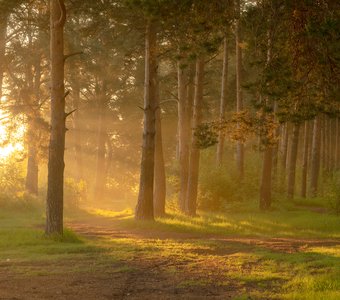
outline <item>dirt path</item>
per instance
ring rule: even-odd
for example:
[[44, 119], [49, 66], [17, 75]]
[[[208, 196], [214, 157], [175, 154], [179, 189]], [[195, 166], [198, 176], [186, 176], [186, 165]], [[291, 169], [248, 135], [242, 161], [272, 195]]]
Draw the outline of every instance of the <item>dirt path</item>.
[[[124, 300], [137, 299], [165, 300], [169, 299], [231, 299], [255, 291], [260, 295], [269, 291], [274, 294], [284, 283], [282, 278], [265, 279], [261, 282], [253, 281], [243, 281], [236, 277], [230, 276], [234, 271], [242, 274], [246, 278], [260, 262], [250, 256], [256, 250], [262, 249], [287, 255], [299, 252], [311, 247], [331, 246], [340, 245], [340, 240], [291, 239], [285, 238], [226, 237], [210, 235], [201, 236], [197, 234], [170, 232], [155, 230], [122, 229], [118, 223], [109, 218], [96, 217], [92, 219], [85, 219], [77, 221], [69, 221], [66, 225], [79, 234], [98, 242], [113, 239], [118, 243], [113, 245], [111, 251], [115, 252], [115, 247], [119, 248], [119, 241], [132, 241], [132, 246], [127, 260], [108, 259], [105, 254], [97, 253], [81, 256], [81, 259], [72, 258], [48, 262], [29, 261], [20, 264], [0, 263], [0, 300], [19, 299], [48, 299], [83, 300], [120, 299]], [[230, 263], [240, 252], [251, 257], [240, 264]], [[165, 250], [168, 246], [173, 248], [166, 253], [153, 251], [152, 246], [157, 243], [163, 243]], [[279, 299], [266, 296], [243, 299]], [[211, 243], [215, 247], [201, 247], [201, 242]], [[178, 254], [176, 247], [184, 244], [189, 249], [183, 248]], [[145, 248], [132, 248], [134, 244], [143, 243]]]
[[275, 251], [287, 253], [293, 253], [301, 251], [307, 248], [315, 247], [332, 246], [340, 245], [340, 239], [317, 239], [295, 238], [278, 238], [256, 237], [239, 237], [235, 236], [231, 237], [225, 237], [218, 235], [205, 234], [204, 236], [197, 233], [192, 233], [156, 230], [154, 229], [148, 231], [135, 229], [123, 230], [114, 222], [112, 220], [104, 218], [98, 218], [91, 220], [87, 220], [84, 222], [73, 221], [67, 223], [67, 226], [79, 234], [85, 236], [92, 238], [103, 238], [107, 237], [112, 238], [152, 239], [161, 240], [202, 240], [225, 243], [235, 243], [266, 248]]

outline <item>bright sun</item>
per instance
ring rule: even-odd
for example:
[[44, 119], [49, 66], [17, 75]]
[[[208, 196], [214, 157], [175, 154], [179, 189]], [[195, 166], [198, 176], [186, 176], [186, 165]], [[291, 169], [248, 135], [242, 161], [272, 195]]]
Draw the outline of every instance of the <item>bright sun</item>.
[[5, 142], [7, 138], [8, 134], [8, 129], [6, 125], [7, 117], [6, 119], [6, 114], [0, 108], [0, 160], [4, 160], [8, 159], [11, 155], [17, 152], [21, 152], [25, 149], [23, 145], [22, 140], [24, 133], [24, 126], [22, 125], [18, 126], [15, 130], [15, 132], [11, 132], [11, 134], [12, 140], [8, 142]]

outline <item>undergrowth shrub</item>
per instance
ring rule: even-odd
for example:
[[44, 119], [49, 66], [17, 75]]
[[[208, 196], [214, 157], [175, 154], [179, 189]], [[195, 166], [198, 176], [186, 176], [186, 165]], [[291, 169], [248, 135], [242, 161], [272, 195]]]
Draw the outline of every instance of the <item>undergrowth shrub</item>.
[[235, 165], [236, 165], [231, 152], [225, 153], [225, 162], [221, 167], [217, 167], [215, 161], [215, 153], [214, 149], [209, 149], [202, 152], [199, 183], [199, 193], [198, 197], [199, 207], [204, 210], [214, 210], [212, 211], [227, 209], [234, 202], [251, 203], [258, 198], [258, 192], [259, 178], [256, 164], [258, 163], [257, 154], [249, 153], [244, 176], [242, 182], [238, 177]]
[[4, 160], [0, 160], [0, 196], [3, 198], [15, 198], [19, 192], [19, 194], [24, 191], [24, 176], [23, 167], [22, 163], [17, 161], [15, 156], [11, 156]]
[[332, 211], [336, 213], [336, 214], [340, 214], [340, 172], [337, 172], [332, 175], [334, 176], [329, 176], [324, 184], [324, 197]]
[[65, 208], [68, 209], [75, 209], [79, 208], [80, 204], [86, 200], [87, 190], [86, 182], [84, 180], [76, 181], [75, 179], [71, 178], [67, 178], [65, 179], [64, 188]]
[[17, 155], [13, 154], [5, 159], [0, 161], [0, 207], [2, 208], [20, 210], [35, 209], [41, 207], [42, 203], [41, 199], [33, 195], [31, 195], [25, 191], [25, 165], [23, 161], [18, 159]]
[[40, 210], [43, 206], [43, 200], [35, 196], [25, 192], [18, 192], [13, 196], [11, 196], [0, 193], [0, 207], [1, 209], [12, 210], [20, 211], [35, 210]]

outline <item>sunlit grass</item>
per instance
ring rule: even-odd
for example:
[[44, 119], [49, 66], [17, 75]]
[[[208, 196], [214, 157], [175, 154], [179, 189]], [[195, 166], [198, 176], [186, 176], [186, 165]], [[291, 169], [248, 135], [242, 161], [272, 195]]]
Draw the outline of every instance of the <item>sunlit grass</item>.
[[332, 300], [336, 300], [340, 298], [340, 283], [339, 279], [340, 273], [339, 271], [338, 273], [329, 275], [330, 274], [320, 275], [321, 276], [311, 275], [297, 276], [290, 281], [286, 286], [287, 293], [282, 295], [286, 299], [309, 299], [316, 300], [323, 299]]
[[289, 212], [285, 211], [261, 212], [257, 211], [253, 212], [248, 211], [235, 213], [235, 212], [221, 214], [200, 212], [198, 217], [190, 218], [176, 211], [169, 212], [167, 217], [157, 219], [157, 222], [138, 222], [133, 220], [133, 212], [129, 210], [118, 212], [107, 210], [97, 210], [91, 209], [86, 211], [92, 215], [102, 216], [120, 221], [122, 226], [146, 229], [149, 228], [157, 230], [181, 232], [185, 232], [193, 234], [215, 234], [225, 236], [233, 235], [242, 236], [284, 237], [300, 237], [309, 238], [313, 237], [324, 238], [340, 238], [340, 219], [337, 215], [324, 214], [308, 211], [297, 210]]
[[[228, 288], [233, 285], [239, 293], [238, 299], [339, 299], [340, 257], [340, 245], [303, 247], [299, 252], [289, 253], [273, 250], [260, 245], [253, 245], [239, 242], [235, 240], [211, 239], [210, 234], [221, 236], [258, 235], [278, 236], [284, 234], [289, 237], [301, 236], [306, 232], [313, 231], [314, 237], [327, 237], [336, 236], [335, 220], [327, 221], [334, 225], [333, 232], [328, 235], [323, 216], [311, 213], [294, 212], [292, 217], [291, 213], [275, 212], [264, 214], [260, 213], [212, 214], [203, 213], [191, 220], [175, 211], [165, 219], [159, 219], [155, 222], [136, 222], [131, 211], [118, 212], [101, 210], [90, 210], [79, 217], [84, 218], [103, 218], [118, 229], [130, 228], [148, 232], [159, 231], [167, 233], [186, 232], [195, 234], [178, 237], [169, 234], [168, 238], [138, 237], [113, 237], [106, 235], [98, 239], [88, 239], [66, 229], [65, 240], [52, 240], [44, 237], [43, 228], [44, 219], [42, 211], [32, 209], [24, 211], [4, 210], [0, 211], [0, 264], [7, 266], [12, 272], [27, 276], [47, 276], [51, 274], [86, 272], [134, 272], [140, 268], [139, 263], [163, 264], [160, 270], [175, 280], [178, 290], [203, 286], [216, 285]], [[293, 227], [298, 228], [295, 232], [291, 231]], [[306, 221], [312, 217], [312, 221]]]
[[99, 216], [106, 217], [122, 219], [128, 219], [132, 217], [133, 213], [131, 209], [127, 209], [122, 211], [117, 211], [107, 210], [89, 207], [85, 209], [88, 213]]
[[[217, 272], [222, 273], [225, 280], [225, 285], [229, 285], [231, 281], [235, 281], [242, 287], [255, 286], [255, 290], [248, 290], [247, 296], [253, 299], [336, 299], [339, 295], [339, 281], [340, 271], [337, 267], [339, 261], [336, 257], [340, 254], [340, 249], [336, 247], [327, 247], [317, 253], [318, 248], [306, 249], [306, 252], [289, 254], [277, 253], [262, 249], [255, 249], [246, 245], [241, 246], [236, 243], [222, 245], [218, 242], [207, 242], [203, 240], [184, 241], [168, 240], [163, 241], [151, 240], [126, 239], [122, 241], [116, 239], [112, 241], [118, 244], [123, 243], [126, 249], [138, 248], [138, 255], [156, 259], [160, 257], [186, 263], [186, 271], [194, 276], [204, 273], [207, 277], [203, 279], [189, 279], [182, 282], [179, 286], [183, 288], [191, 286], [206, 285], [212, 282], [209, 276]], [[176, 268], [171, 268], [167, 271], [172, 274], [182, 272]], [[330, 252], [335, 256], [323, 255]]]

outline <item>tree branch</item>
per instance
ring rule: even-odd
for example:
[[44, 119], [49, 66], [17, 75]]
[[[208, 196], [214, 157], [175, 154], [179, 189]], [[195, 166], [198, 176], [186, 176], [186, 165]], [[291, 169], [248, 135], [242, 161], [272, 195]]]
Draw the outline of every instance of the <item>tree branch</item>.
[[54, 25], [55, 27], [62, 26], [65, 24], [66, 18], [66, 10], [64, 2], [64, 0], [57, 0], [59, 5], [60, 11], [60, 17], [58, 21], [54, 23]]
[[67, 113], [65, 113], [65, 119], [76, 111], [78, 110], [76, 109], [73, 110]]
[[166, 99], [168, 100], [164, 100], [159, 103], [162, 104], [169, 102], [175, 102], [177, 104], [180, 102], [176, 99]]
[[80, 55], [84, 53], [82, 51], [78, 51], [78, 52], [71, 53], [66, 55], [64, 55], [64, 62], [69, 58], [76, 55]]
[[70, 90], [67, 90], [65, 94], [64, 95], [64, 99], [70, 94]]

